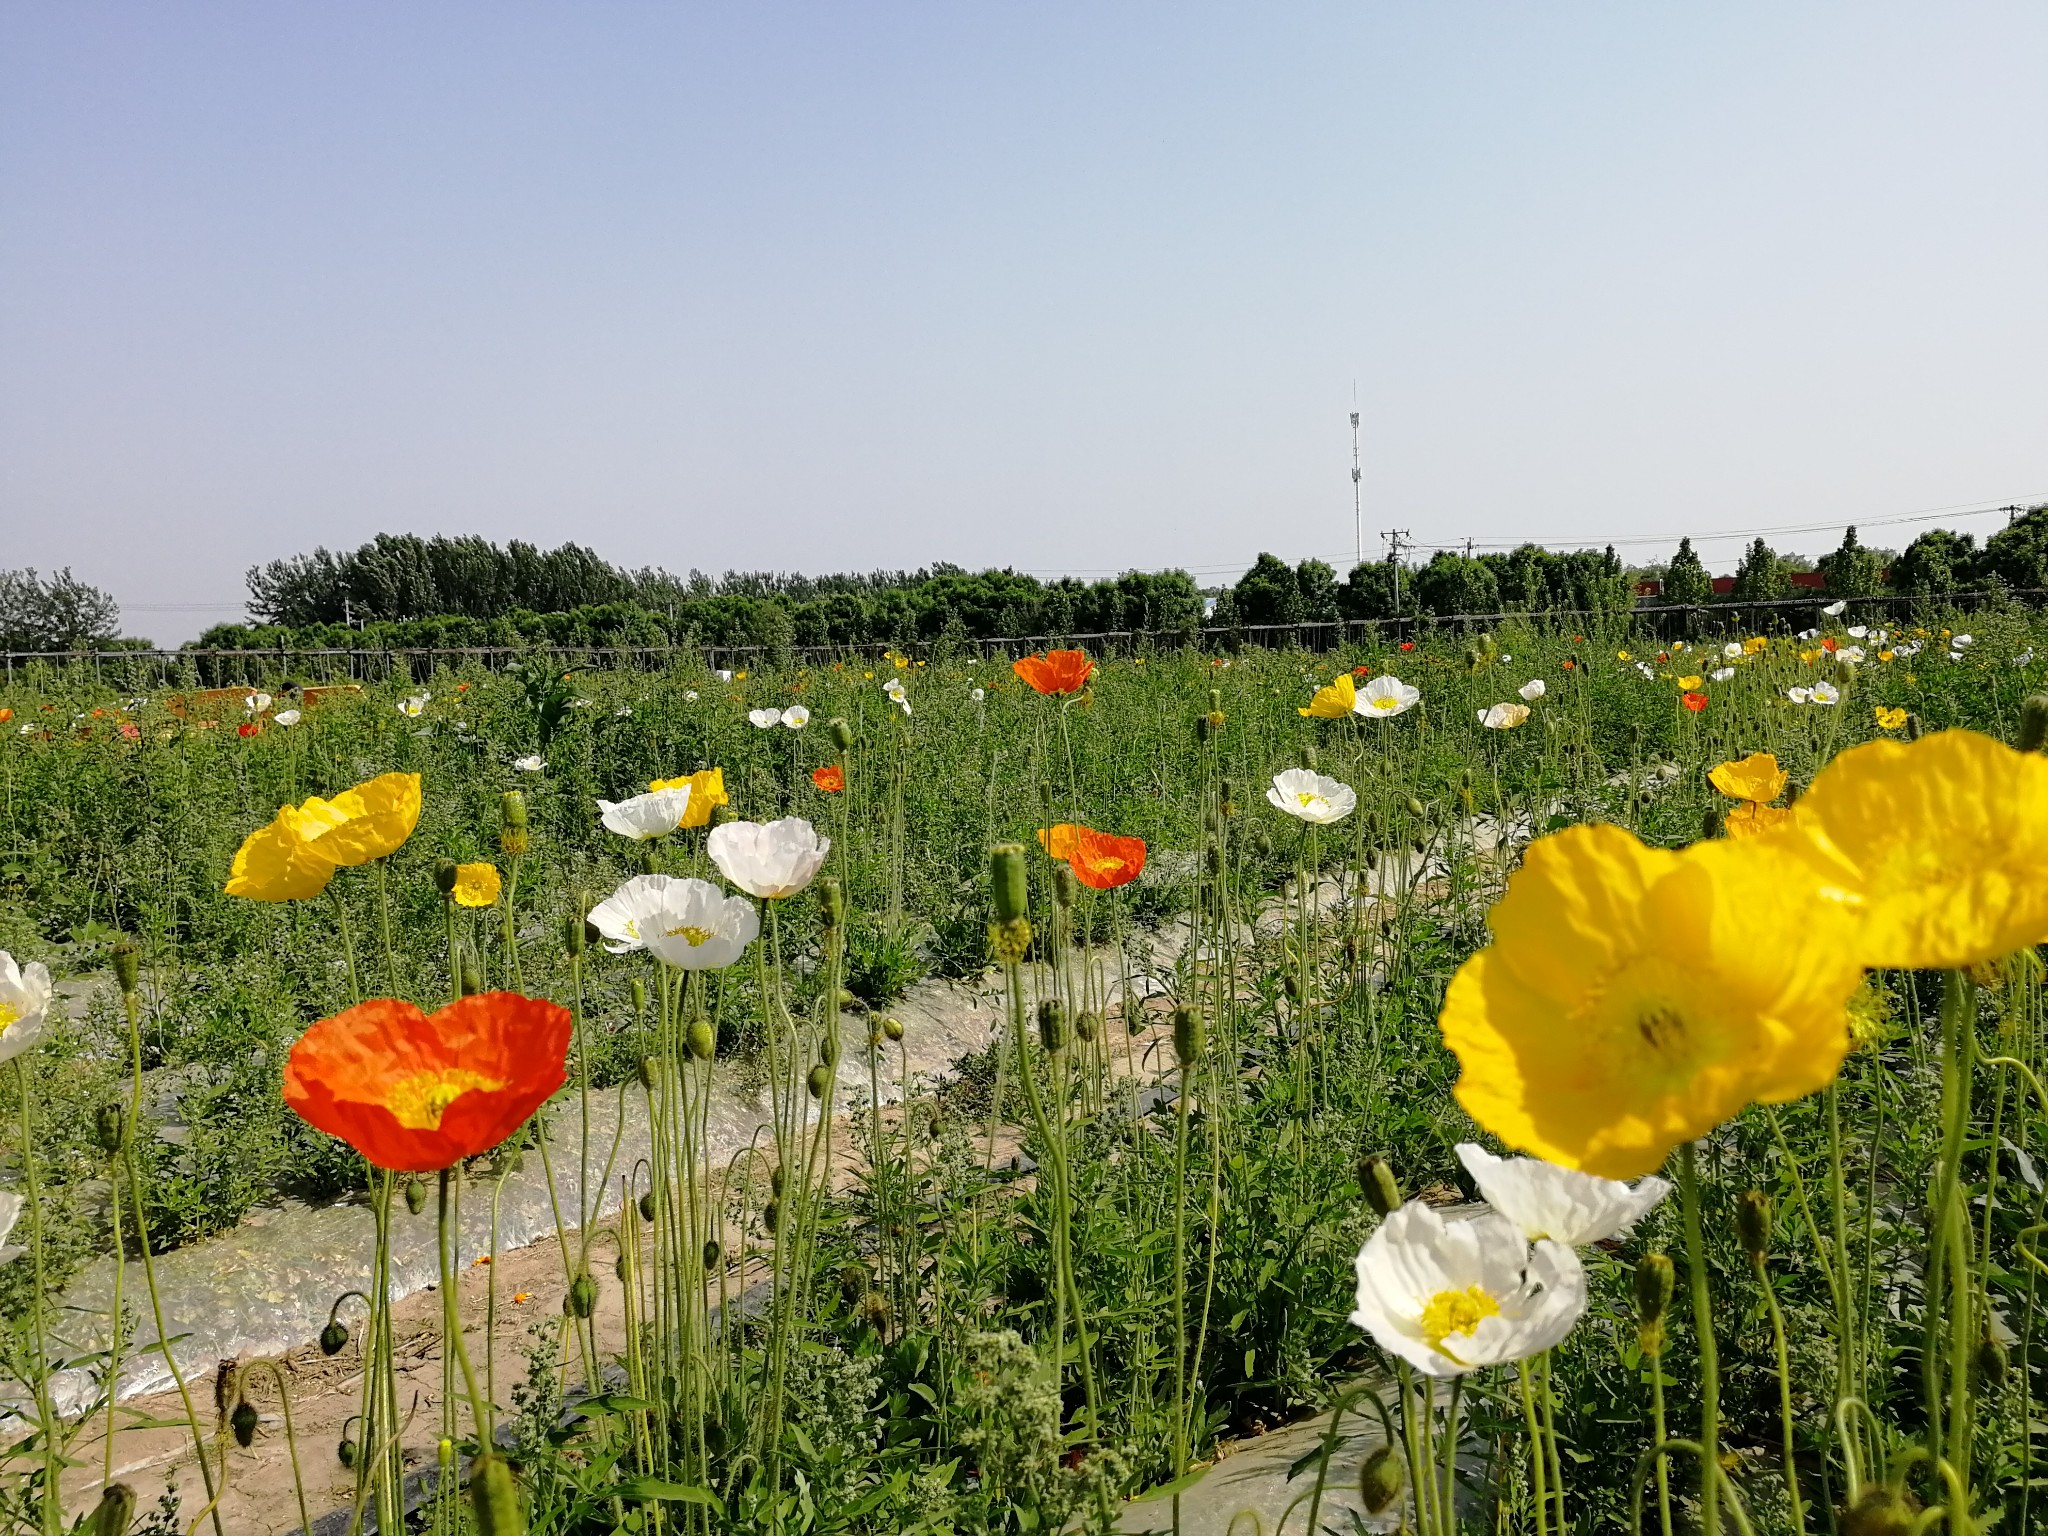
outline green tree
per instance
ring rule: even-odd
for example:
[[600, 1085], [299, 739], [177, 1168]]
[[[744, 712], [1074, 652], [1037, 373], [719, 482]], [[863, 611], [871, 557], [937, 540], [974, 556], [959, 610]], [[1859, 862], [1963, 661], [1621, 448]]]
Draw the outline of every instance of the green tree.
[[1709, 602], [1713, 596], [1712, 579], [1687, 538], [1683, 538], [1663, 578], [1662, 601], [1668, 605], [1689, 606]]
[[1932, 529], [1916, 537], [1890, 568], [1890, 585], [1894, 591], [1913, 596], [1932, 598], [1944, 597], [1973, 583], [1979, 556], [1973, 534], [1958, 534], [1945, 529]]
[[1233, 623], [1245, 626], [1286, 625], [1302, 622], [1303, 617], [1300, 587], [1294, 570], [1272, 554], [1262, 552], [1252, 567], [1241, 576], [1233, 589]]
[[1847, 527], [1841, 546], [1818, 561], [1818, 568], [1826, 580], [1826, 590], [1829, 596], [1839, 598], [1872, 596], [1882, 588], [1883, 563], [1879, 554], [1860, 545], [1855, 526]]
[[1498, 582], [1485, 562], [1447, 551], [1440, 551], [1415, 576], [1416, 603], [1421, 610], [1439, 616], [1494, 613], [1500, 610], [1501, 602]]
[[1790, 584], [1779, 558], [1762, 539], [1758, 538], [1746, 550], [1735, 574], [1732, 596], [1739, 601], [1766, 601], [1789, 596]]
[[119, 609], [111, 595], [75, 578], [68, 566], [44, 579], [35, 568], [0, 572], [0, 649], [27, 651], [63, 650], [109, 643], [119, 632]]
[[2012, 589], [2048, 589], [2048, 505], [2034, 507], [1985, 541], [1976, 577], [1995, 576]]
[[1330, 622], [1339, 619], [1338, 589], [1334, 569], [1323, 561], [1310, 559], [1300, 562], [1295, 571], [1297, 587], [1300, 595], [1302, 618], [1304, 622]]
[[[1337, 594], [1339, 616], [1347, 620], [1381, 620], [1415, 612], [1413, 576], [1398, 572], [1392, 560], [1361, 563], [1355, 566]], [[1400, 602], [1396, 603], [1397, 588]]]

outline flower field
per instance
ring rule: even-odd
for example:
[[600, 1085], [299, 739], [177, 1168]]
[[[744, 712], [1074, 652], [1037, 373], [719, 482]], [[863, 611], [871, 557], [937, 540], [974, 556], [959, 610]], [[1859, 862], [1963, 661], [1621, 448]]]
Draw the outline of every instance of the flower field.
[[[0, 1220], [8, 1429], [0, 1527], [26, 1532], [214, 1529], [248, 1457], [289, 1454], [298, 1511], [323, 1514], [338, 1468], [359, 1528], [403, 1525], [409, 1473], [437, 1470], [411, 1528], [445, 1532], [968, 1532], [1108, 1528], [1134, 1495], [1180, 1486], [1242, 1438], [1335, 1410], [1284, 1529], [1336, 1529], [1332, 1491], [1416, 1532], [2032, 1530], [2048, 1517], [2035, 1462], [2044, 1113], [2041, 946], [2048, 933], [2048, 630], [2017, 606], [1949, 615], [1900, 602], [1886, 618], [1823, 610], [1798, 634], [1520, 626], [1301, 650], [847, 657], [737, 669], [600, 670], [549, 657], [341, 685], [253, 670], [234, 688], [160, 687], [42, 667], [0, 692]], [[294, 1438], [290, 1372], [251, 1358], [177, 1381], [181, 1497], [152, 1506], [119, 1478], [124, 1354], [178, 1333], [149, 1264], [279, 1205], [340, 1201], [374, 1210], [382, 1264], [394, 1222], [440, 1223], [439, 1392], [401, 1400], [388, 1288], [339, 1296], [321, 1350], [361, 1360], [340, 1447]], [[455, 1221], [528, 1163], [576, 1194], [559, 1216], [563, 1306], [517, 1350], [458, 1317]], [[934, 978], [983, 988], [1002, 1023], [988, 1048], [939, 1075], [881, 1077], [905, 1034], [891, 1009]], [[117, 1327], [59, 1305], [71, 1277], [111, 1252], [142, 1262]], [[714, 1080], [766, 1105], [765, 1133], [730, 1161], [707, 1157]], [[651, 1154], [626, 1169], [588, 1134], [599, 1097], [643, 1116]], [[1352, 1421], [1381, 1448], [1335, 1453]]]

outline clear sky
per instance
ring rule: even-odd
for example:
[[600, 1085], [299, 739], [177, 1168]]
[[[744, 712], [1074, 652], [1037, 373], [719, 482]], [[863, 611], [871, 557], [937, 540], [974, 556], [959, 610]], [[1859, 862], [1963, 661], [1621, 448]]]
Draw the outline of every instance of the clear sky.
[[[1407, 4], [742, 2], [0, 2], [0, 566], [69, 566], [122, 599], [130, 630], [174, 642], [238, 611], [247, 564], [388, 529], [582, 541], [620, 564], [825, 570], [954, 562], [1084, 574], [1176, 565], [1233, 576], [1259, 549], [1350, 564], [1352, 387], [1365, 420], [1366, 553], [1389, 526], [1428, 542], [1657, 536], [1857, 520], [2048, 495], [2048, 6], [2024, 3]], [[1832, 531], [1776, 540], [1818, 554]]]

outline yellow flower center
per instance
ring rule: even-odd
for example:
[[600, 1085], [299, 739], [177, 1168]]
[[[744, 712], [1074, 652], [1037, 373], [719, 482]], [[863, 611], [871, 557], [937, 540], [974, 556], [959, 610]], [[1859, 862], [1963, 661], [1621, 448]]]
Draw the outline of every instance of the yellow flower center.
[[1391, 710], [1394, 706], [1395, 700], [1391, 697], [1379, 697], [1371, 701], [1372, 707], [1383, 712]]
[[438, 1130], [443, 1115], [458, 1098], [472, 1091], [495, 1091], [507, 1086], [504, 1082], [465, 1068], [452, 1067], [423, 1071], [394, 1084], [385, 1095], [385, 1106], [404, 1128], [415, 1130]]
[[1484, 1318], [1499, 1315], [1499, 1303], [1482, 1287], [1475, 1284], [1463, 1290], [1447, 1290], [1436, 1293], [1424, 1307], [1421, 1319], [1422, 1330], [1430, 1346], [1442, 1352], [1445, 1339], [1455, 1335], [1472, 1335]]
[[22, 1009], [16, 1005], [8, 1002], [0, 1002], [0, 1031], [10, 1027], [24, 1016]]
[[697, 926], [685, 925], [667, 931], [667, 936], [673, 937], [682, 936], [691, 947], [699, 947], [715, 936], [715, 930]]
[[1320, 797], [1313, 793], [1304, 792], [1297, 795], [1298, 803], [1305, 808], [1310, 807], [1318, 803]]

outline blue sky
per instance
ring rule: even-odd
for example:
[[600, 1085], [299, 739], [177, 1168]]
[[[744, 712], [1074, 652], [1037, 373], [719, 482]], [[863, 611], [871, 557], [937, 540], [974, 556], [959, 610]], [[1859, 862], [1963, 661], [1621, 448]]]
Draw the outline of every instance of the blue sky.
[[[392, 529], [584, 542], [622, 564], [826, 570], [952, 561], [1081, 574], [1176, 564], [1234, 575], [1259, 549], [1350, 563], [1350, 396], [1364, 413], [1367, 554], [1387, 526], [1429, 541], [1659, 539], [2048, 497], [2048, 136], [2039, 126], [2048, 8], [2014, 5], [972, 4], [66, 4], [0, 9], [0, 565], [66, 565], [117, 593], [132, 630], [175, 641], [237, 611], [248, 563]], [[1866, 527], [1865, 542], [1902, 544], [1916, 526]], [[1836, 540], [1820, 531], [1777, 541], [1815, 554]]]

